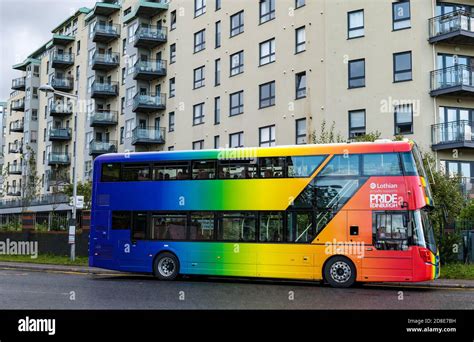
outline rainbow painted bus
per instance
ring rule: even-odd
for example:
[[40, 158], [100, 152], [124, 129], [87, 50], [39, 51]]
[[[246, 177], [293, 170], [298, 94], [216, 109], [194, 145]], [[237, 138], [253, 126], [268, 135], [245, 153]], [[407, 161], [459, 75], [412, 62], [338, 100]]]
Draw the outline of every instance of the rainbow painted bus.
[[161, 280], [173, 280], [179, 275], [227, 276], [322, 280], [335, 287], [348, 287], [357, 282], [417, 282], [438, 278], [440, 269], [439, 256], [428, 213], [433, 204], [429, 183], [416, 144], [409, 141], [392, 142], [381, 141], [373, 143], [355, 143], [169, 152], [153, 152], [101, 155], [94, 160], [90, 244], [90, 266], [121, 271], [153, 274]]

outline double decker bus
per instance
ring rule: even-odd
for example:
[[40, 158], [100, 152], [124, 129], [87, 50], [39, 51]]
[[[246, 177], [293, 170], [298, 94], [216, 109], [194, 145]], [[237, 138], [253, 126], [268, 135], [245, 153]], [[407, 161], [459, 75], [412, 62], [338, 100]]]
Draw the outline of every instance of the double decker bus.
[[418, 148], [410, 141], [391, 142], [379, 141], [374, 143], [358, 143], [189, 151], [152, 152], [102, 155], [95, 159], [94, 166], [90, 242], [90, 266], [127, 272], [150, 273], [163, 280], [173, 280], [179, 275], [201, 275], [323, 280], [335, 287], [348, 287], [356, 282], [419, 282], [437, 278], [439, 274], [439, 257], [428, 213], [433, 204], [429, 185]]

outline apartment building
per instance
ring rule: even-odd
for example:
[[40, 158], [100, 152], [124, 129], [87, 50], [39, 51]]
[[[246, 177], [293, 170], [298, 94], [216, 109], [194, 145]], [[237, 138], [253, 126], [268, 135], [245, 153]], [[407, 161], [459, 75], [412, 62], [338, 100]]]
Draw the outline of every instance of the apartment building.
[[[94, 157], [107, 152], [178, 150], [305, 144], [324, 122], [343, 137], [349, 139], [371, 132], [380, 132], [383, 139], [401, 135], [417, 141], [423, 149], [435, 153], [437, 165], [449, 175], [462, 175], [465, 193], [471, 193], [474, 170], [473, 136], [471, 130], [474, 112], [474, 1], [304, 0], [173, 0], [169, 1], [151, 0], [98, 1], [93, 8], [81, 8], [54, 29], [50, 40], [15, 67], [20, 76], [12, 82], [12, 93], [7, 105], [5, 146], [6, 200], [21, 198], [28, 170], [25, 164], [28, 153], [36, 155], [37, 174], [41, 177], [41, 195], [53, 194], [72, 181], [72, 171], [75, 164], [78, 181], [90, 180]], [[38, 92], [39, 86], [47, 83], [78, 100], [66, 99], [61, 95]]]

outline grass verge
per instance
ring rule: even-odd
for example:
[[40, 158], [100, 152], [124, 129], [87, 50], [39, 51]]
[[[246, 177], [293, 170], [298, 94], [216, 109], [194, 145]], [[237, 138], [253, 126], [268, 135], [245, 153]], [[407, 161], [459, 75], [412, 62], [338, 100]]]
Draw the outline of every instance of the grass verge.
[[28, 255], [0, 255], [0, 261], [19, 262], [41, 264], [68, 265], [81, 266], [88, 266], [88, 257], [77, 256], [74, 262], [70, 260], [69, 256], [60, 256], [49, 254], [39, 254], [36, 258], [32, 258]]
[[474, 280], [474, 264], [451, 263], [453, 264], [447, 264], [441, 265], [441, 273], [440, 278], [445, 279], [455, 279]]

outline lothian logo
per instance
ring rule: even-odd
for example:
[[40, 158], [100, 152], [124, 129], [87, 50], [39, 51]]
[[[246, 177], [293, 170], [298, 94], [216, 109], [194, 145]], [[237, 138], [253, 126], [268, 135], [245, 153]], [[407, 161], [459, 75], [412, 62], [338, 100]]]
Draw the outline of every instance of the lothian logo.
[[370, 189], [374, 190], [377, 189], [396, 189], [398, 188], [398, 184], [385, 183], [379, 184], [375, 183], [371, 183], [370, 185]]

